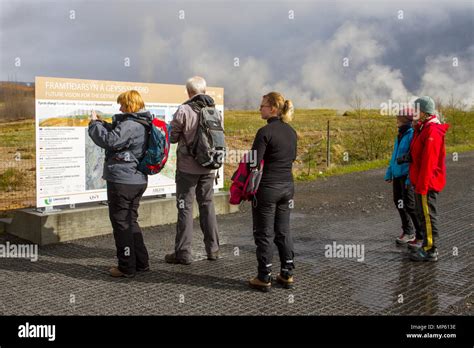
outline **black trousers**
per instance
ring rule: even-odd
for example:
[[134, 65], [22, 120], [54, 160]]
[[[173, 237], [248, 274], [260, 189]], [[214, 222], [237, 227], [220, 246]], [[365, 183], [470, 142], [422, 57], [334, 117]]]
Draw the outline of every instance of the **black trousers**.
[[113, 233], [117, 250], [118, 266], [119, 270], [128, 274], [135, 274], [137, 270], [143, 269], [149, 267], [149, 258], [147, 250], [145, 246], [141, 229], [137, 221], [139, 204], [141, 198], [146, 189], [147, 184], [132, 185], [115, 183], [107, 181], [107, 192], [109, 212], [109, 217], [113, 227]]
[[422, 230], [423, 238], [423, 248], [427, 251], [436, 249], [436, 245], [435, 240], [439, 235], [438, 226], [438, 217], [437, 202], [438, 192], [434, 191], [428, 191], [427, 195], [423, 195], [415, 193], [415, 196], [417, 211], [420, 218], [420, 222]]
[[416, 233], [416, 237], [419, 241], [423, 238], [422, 235], [419, 217], [416, 210], [415, 196], [413, 188], [411, 185], [405, 185], [407, 176], [401, 176], [403, 177], [393, 179], [393, 199], [399, 213], [402, 223], [402, 229], [404, 234], [410, 234]]
[[256, 252], [258, 264], [258, 278], [262, 281], [267, 282], [271, 279], [271, 274], [273, 254], [273, 243], [275, 243], [278, 249], [282, 275], [291, 276], [294, 268], [294, 250], [292, 237], [290, 231], [290, 213], [293, 206], [294, 185], [291, 181], [285, 183], [265, 184], [261, 184], [255, 197], [252, 202], [253, 232], [255, 243], [257, 247]]

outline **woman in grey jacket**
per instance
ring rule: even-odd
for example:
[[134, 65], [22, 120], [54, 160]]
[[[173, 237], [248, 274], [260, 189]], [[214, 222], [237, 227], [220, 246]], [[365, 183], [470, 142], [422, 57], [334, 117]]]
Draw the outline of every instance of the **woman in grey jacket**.
[[117, 101], [121, 106], [120, 110], [122, 114], [114, 115], [112, 124], [100, 120], [93, 110], [88, 130], [89, 135], [96, 145], [105, 149], [105, 158], [103, 174], [103, 179], [107, 181], [107, 192], [109, 212], [109, 217], [113, 227], [113, 233], [117, 250], [118, 266], [109, 270], [111, 277], [134, 277], [136, 272], [149, 271], [148, 253], [144, 243], [142, 232], [137, 221], [139, 202], [146, 189], [148, 180], [146, 175], [138, 170], [137, 166], [141, 158], [146, 154], [149, 127], [152, 117], [148, 111], [144, 111], [144, 101], [137, 91], [132, 90], [120, 94]]

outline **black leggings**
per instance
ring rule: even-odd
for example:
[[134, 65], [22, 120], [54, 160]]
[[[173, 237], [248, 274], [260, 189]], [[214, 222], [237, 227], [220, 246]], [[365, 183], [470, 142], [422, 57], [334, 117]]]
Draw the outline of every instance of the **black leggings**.
[[261, 281], [268, 282], [270, 279], [273, 255], [273, 243], [275, 243], [278, 249], [282, 275], [291, 276], [295, 266], [293, 261], [294, 255], [293, 241], [290, 231], [290, 213], [293, 206], [294, 185], [292, 181], [287, 183], [261, 184], [255, 197], [252, 202], [253, 232], [254, 237], [257, 248], [256, 252], [258, 264], [258, 277]]
[[422, 240], [422, 230], [420, 224], [419, 216], [417, 213], [415, 201], [415, 196], [413, 188], [411, 185], [406, 185], [407, 176], [401, 176], [403, 177], [393, 179], [393, 199], [399, 213], [402, 223], [402, 229], [404, 234], [412, 235], [415, 231], [417, 240]]

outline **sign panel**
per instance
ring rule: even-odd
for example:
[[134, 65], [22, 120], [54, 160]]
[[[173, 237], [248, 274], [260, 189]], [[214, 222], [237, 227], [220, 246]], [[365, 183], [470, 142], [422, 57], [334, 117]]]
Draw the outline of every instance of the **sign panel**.
[[[146, 109], [154, 115], [170, 122], [174, 113], [179, 105], [188, 99], [185, 86], [174, 85], [60, 78], [36, 77], [35, 86], [36, 112], [36, 185], [37, 207], [65, 205], [106, 200], [106, 183], [102, 178], [103, 165], [105, 153], [103, 149], [95, 145], [88, 135], [87, 129], [89, 121], [89, 116], [92, 110], [110, 123], [114, 114], [120, 113], [116, 99], [120, 93], [133, 89], [139, 91], [145, 102]], [[169, 158], [165, 167], [160, 173], [149, 177], [148, 187], [144, 196], [175, 193], [176, 144], [172, 144]], [[217, 109], [224, 115], [223, 100], [223, 88], [208, 87], [207, 92], [215, 101]], [[223, 188], [223, 166], [219, 170], [219, 179], [215, 188]]]

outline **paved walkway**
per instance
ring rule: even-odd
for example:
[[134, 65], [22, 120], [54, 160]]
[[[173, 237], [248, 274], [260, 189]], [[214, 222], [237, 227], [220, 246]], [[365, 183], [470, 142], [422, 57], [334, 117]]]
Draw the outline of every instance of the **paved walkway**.
[[[391, 186], [383, 182], [383, 170], [356, 173], [297, 185], [292, 222], [296, 253], [296, 287], [291, 291], [275, 286], [271, 293], [261, 293], [247, 288], [245, 281], [256, 273], [255, 248], [252, 237], [249, 206], [243, 206], [240, 213], [217, 217], [223, 235], [222, 258], [217, 263], [205, 260], [196, 252], [196, 261], [190, 266], [165, 264], [162, 257], [172, 248], [175, 224], [145, 229], [145, 240], [150, 252], [152, 270], [133, 279], [115, 279], [107, 275], [107, 268], [114, 263], [114, 243], [111, 235], [87, 239], [40, 248], [40, 256], [37, 262], [21, 259], [0, 258], [0, 314], [5, 315], [245, 315], [308, 315], [444, 314], [449, 315], [472, 314], [474, 266], [472, 261], [474, 210], [474, 153], [460, 154], [458, 162], [448, 161], [448, 185], [440, 197], [439, 209], [441, 214], [440, 260], [436, 263], [413, 263], [408, 260], [406, 250], [396, 246], [394, 240], [400, 229], [399, 218], [391, 199]], [[364, 246], [364, 261], [359, 261], [355, 258], [325, 258], [325, 246], [334, 244], [358, 244]], [[201, 233], [195, 220], [195, 244], [201, 245]], [[0, 243], [20, 241], [11, 236], [2, 235]], [[457, 248], [458, 256], [453, 255], [453, 248]], [[278, 264], [276, 251], [274, 264]]]

